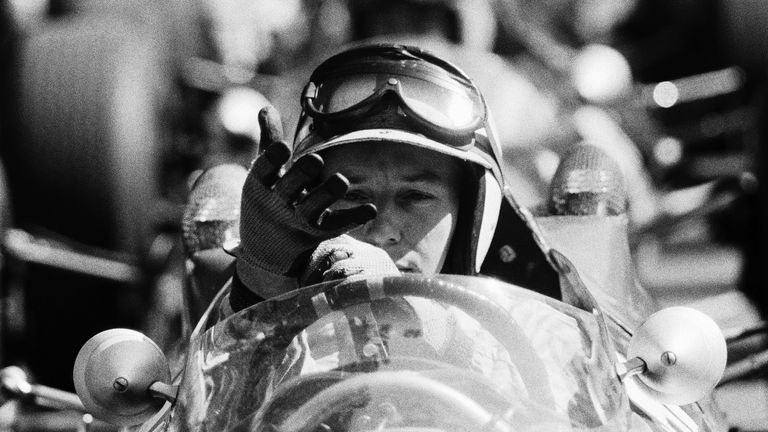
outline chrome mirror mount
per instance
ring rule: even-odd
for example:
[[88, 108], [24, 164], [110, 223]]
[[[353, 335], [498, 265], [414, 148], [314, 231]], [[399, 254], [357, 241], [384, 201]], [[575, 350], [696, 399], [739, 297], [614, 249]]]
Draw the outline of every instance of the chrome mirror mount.
[[617, 364], [617, 373], [622, 381], [629, 379], [637, 379], [640, 387], [655, 399], [665, 404], [684, 405], [698, 401], [711, 392], [722, 376], [726, 365], [727, 353], [725, 340], [718, 325], [704, 313], [688, 307], [669, 307], [653, 314], [643, 323], [630, 340], [626, 362]]
[[97, 418], [119, 426], [132, 426], [144, 422], [157, 412], [166, 401], [174, 402], [178, 388], [170, 384], [171, 379], [169, 364], [161, 350], [153, 341], [137, 331], [126, 329], [111, 329], [100, 333], [88, 340], [81, 349], [76, 359], [73, 376], [76, 391], [87, 410]]

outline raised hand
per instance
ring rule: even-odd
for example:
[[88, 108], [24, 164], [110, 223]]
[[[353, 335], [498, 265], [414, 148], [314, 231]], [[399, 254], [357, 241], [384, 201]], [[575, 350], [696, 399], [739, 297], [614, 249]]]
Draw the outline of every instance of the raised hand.
[[240, 224], [241, 244], [238, 259], [258, 269], [279, 275], [298, 276], [304, 269], [310, 254], [322, 241], [338, 236], [376, 216], [376, 208], [371, 203], [347, 209], [331, 210], [330, 206], [345, 195], [350, 183], [342, 175], [336, 172], [323, 182], [320, 181], [324, 163], [318, 154], [307, 154], [284, 170], [291, 156], [290, 148], [283, 139], [279, 115], [273, 107], [265, 107], [259, 114], [262, 153], [255, 161], [249, 172], [243, 189]]

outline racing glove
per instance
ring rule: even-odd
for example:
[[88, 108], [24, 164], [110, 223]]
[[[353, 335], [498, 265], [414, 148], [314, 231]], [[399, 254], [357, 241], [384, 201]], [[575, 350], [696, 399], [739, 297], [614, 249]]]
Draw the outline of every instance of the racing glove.
[[320, 282], [344, 278], [356, 275], [400, 275], [399, 271], [389, 255], [382, 249], [372, 245], [355, 239], [346, 234], [321, 242], [311, 255], [306, 270], [300, 279], [302, 287]]
[[290, 160], [291, 151], [283, 139], [279, 115], [273, 107], [266, 107], [259, 112], [259, 122], [261, 129], [261, 145], [264, 151], [254, 162], [245, 181], [242, 196], [240, 229], [241, 241], [237, 254], [239, 267], [244, 264], [269, 273], [297, 278], [305, 268], [310, 254], [323, 241], [337, 236], [377, 216], [375, 205], [367, 204], [347, 209], [331, 210], [328, 207], [346, 194], [349, 184], [342, 174], [336, 173], [320, 184], [324, 162], [318, 154], [309, 154], [301, 158], [282, 174], [283, 166]]

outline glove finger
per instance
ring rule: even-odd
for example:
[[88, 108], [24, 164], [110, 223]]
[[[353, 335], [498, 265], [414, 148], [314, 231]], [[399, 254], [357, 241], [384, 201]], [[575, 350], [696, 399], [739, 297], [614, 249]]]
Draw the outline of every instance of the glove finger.
[[304, 273], [301, 278], [301, 282], [302, 286], [314, 284], [323, 281], [323, 276], [328, 270], [330, 268], [338, 262], [343, 260], [348, 259], [352, 256], [352, 252], [342, 247], [339, 249], [333, 249], [327, 253], [312, 257]]
[[300, 217], [307, 221], [313, 226], [317, 226], [318, 219], [329, 206], [343, 197], [346, 193], [349, 187], [349, 182], [341, 173], [335, 173], [321, 184], [306, 194], [301, 201], [297, 203], [296, 209]]
[[347, 228], [362, 224], [376, 216], [376, 207], [372, 204], [367, 204], [349, 209], [330, 210], [329, 207], [344, 196], [349, 186], [348, 180], [341, 173], [336, 173], [319, 186], [310, 192], [297, 204], [296, 208], [300, 217], [311, 225], [327, 231], [338, 231], [339, 235]]
[[258, 115], [258, 120], [260, 128], [260, 150], [268, 148], [273, 143], [284, 140], [281, 118], [279, 112], [272, 106], [268, 105], [261, 109]]
[[298, 199], [304, 189], [308, 189], [316, 184], [322, 170], [324, 163], [321, 157], [316, 154], [309, 154], [299, 159], [283, 176], [275, 185], [275, 192], [285, 197], [291, 203]]
[[330, 264], [334, 263], [341, 260], [350, 258], [352, 256], [352, 252], [348, 250], [340, 249], [336, 249], [328, 255], [327, 259]]
[[356, 262], [354, 258], [344, 260], [335, 262], [322, 274], [322, 281], [328, 281], [346, 278], [347, 277], [363, 273], [364, 270], [360, 263]]
[[264, 151], [254, 162], [251, 171], [266, 187], [271, 187], [278, 179], [280, 171], [285, 163], [289, 160], [291, 153], [290, 149], [285, 141], [278, 141], [273, 143], [268, 147]]
[[318, 227], [326, 231], [334, 231], [350, 229], [358, 225], [362, 225], [377, 216], [377, 210], [374, 204], [370, 203], [347, 209], [333, 210], [329, 209], [322, 213], [319, 218]]

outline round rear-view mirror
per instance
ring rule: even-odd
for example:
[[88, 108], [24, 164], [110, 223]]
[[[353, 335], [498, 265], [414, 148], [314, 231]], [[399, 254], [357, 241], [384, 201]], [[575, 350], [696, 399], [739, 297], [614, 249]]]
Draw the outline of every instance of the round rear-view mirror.
[[646, 366], [636, 376], [644, 389], [660, 402], [677, 405], [683, 405], [695, 402], [703, 398], [712, 391], [721, 378], [725, 368], [727, 356], [726, 344], [719, 326], [706, 314], [688, 307], [670, 307], [653, 314], [640, 327], [632, 337], [629, 343], [627, 359], [640, 358]]
[[78, 353], [73, 372], [73, 378], [77, 394], [88, 411], [97, 418], [116, 425], [127, 426], [137, 425], [147, 420], [159, 410], [165, 401], [152, 395], [150, 388], [154, 383], [170, 383], [170, 369], [166, 358], [158, 346], [150, 339], [137, 331], [126, 329], [110, 329], [96, 335], [87, 341]]

